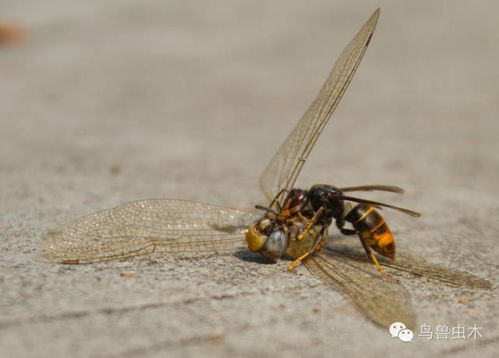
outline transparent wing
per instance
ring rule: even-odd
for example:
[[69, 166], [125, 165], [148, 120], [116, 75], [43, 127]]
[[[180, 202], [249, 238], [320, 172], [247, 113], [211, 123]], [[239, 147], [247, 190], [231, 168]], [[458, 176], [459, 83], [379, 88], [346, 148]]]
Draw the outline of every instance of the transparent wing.
[[376, 324], [386, 328], [394, 322], [403, 322], [409, 329], [416, 329], [416, 316], [412, 308], [409, 292], [400, 283], [385, 278], [371, 265], [369, 266], [333, 251], [325, 251], [312, 256], [305, 261], [305, 266], [320, 279], [333, 288], [350, 299], [364, 316]]
[[[409, 295], [405, 288], [397, 282], [385, 279], [374, 267], [361, 248], [354, 248], [349, 245], [340, 245], [335, 244], [333, 248], [329, 246], [327, 250], [311, 257], [305, 261], [305, 266], [313, 273], [331, 287], [351, 299], [356, 306], [368, 319], [385, 328], [394, 322], [404, 322], [410, 329], [415, 329], [416, 321]], [[392, 261], [383, 257], [377, 257], [380, 263], [389, 275], [410, 278], [423, 278], [433, 282], [472, 289], [491, 289], [491, 283], [474, 275], [464, 272], [450, 269], [440, 265], [429, 263], [424, 259], [413, 254], [404, 253], [399, 255], [397, 261]]]
[[317, 97], [281, 146], [264, 171], [260, 179], [260, 186], [269, 202], [283, 189], [292, 189], [304, 163], [323, 129], [339, 102], [352, 78], [369, 43], [378, 19], [380, 11], [378, 8], [340, 55], [324, 84]]
[[[428, 262], [423, 258], [412, 253], [405, 252], [397, 254], [397, 260], [392, 261], [384, 257], [377, 256], [379, 262], [390, 275], [413, 278], [416, 277], [423, 278], [438, 283], [443, 283], [447, 285], [472, 289], [491, 289], [491, 283], [472, 274], [448, 268], [444, 266]], [[334, 247], [328, 247], [329, 250], [340, 253], [345, 256], [360, 263], [367, 265], [372, 265], [361, 248], [355, 248], [348, 246], [342, 246], [334, 245]]]
[[123, 258], [132, 256], [156, 253], [165, 255], [191, 257], [208, 256], [219, 253], [229, 253], [245, 247], [244, 236], [247, 229], [261, 214], [248, 211], [190, 201], [174, 200], [141, 200], [127, 203], [112, 209], [95, 213], [75, 220], [47, 233], [42, 239], [40, 245], [41, 254], [51, 260], [64, 263], [85, 263]]

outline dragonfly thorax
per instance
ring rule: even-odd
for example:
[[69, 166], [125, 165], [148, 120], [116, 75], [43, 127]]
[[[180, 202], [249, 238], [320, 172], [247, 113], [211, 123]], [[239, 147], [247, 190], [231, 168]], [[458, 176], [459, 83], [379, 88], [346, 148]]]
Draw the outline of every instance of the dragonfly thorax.
[[[281, 204], [275, 204], [279, 211], [275, 211], [271, 208], [259, 207], [267, 211], [264, 217], [255, 222], [247, 231], [246, 238], [250, 250], [259, 252], [265, 257], [272, 260], [278, 259], [285, 255], [293, 259], [297, 258], [310, 249], [321, 236], [324, 227], [323, 222], [309, 225], [311, 219], [314, 215], [314, 210], [309, 199], [309, 191], [298, 189], [291, 189]], [[327, 226], [329, 226], [330, 220], [328, 220]]]

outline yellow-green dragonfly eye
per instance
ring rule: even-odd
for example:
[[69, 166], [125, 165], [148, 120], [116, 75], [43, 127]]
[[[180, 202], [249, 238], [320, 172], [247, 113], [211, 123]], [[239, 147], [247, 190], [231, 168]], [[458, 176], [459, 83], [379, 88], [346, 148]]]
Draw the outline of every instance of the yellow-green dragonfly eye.
[[263, 233], [260, 229], [260, 220], [255, 223], [249, 227], [247, 232], [246, 233], [246, 241], [250, 250], [254, 252], [259, 251], [263, 246], [268, 237], [268, 236]]

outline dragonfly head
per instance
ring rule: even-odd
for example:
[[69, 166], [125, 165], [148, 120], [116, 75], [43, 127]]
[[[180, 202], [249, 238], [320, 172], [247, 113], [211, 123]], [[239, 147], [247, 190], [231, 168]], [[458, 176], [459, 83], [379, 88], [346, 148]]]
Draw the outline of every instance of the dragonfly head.
[[246, 239], [249, 249], [254, 252], [260, 252], [265, 257], [272, 260], [280, 258], [284, 253], [287, 243], [287, 238], [283, 230], [277, 227], [274, 221], [266, 217], [264, 217], [251, 225], [246, 234]]

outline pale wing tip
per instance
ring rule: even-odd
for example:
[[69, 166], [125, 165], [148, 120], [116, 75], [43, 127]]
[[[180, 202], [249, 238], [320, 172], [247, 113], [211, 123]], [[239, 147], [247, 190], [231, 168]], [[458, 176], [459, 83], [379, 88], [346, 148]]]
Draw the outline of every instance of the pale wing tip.
[[57, 243], [61, 241], [62, 235], [62, 231], [55, 229], [57, 230], [52, 230], [43, 235], [38, 246], [39, 251], [41, 256], [52, 261], [61, 262], [65, 259], [58, 254], [59, 250]]
[[83, 257], [76, 252], [80, 247], [74, 243], [67, 239], [67, 234], [61, 227], [50, 231], [43, 235], [38, 246], [38, 249], [41, 256], [53, 262], [64, 264], [75, 264], [84, 263]]
[[490, 281], [474, 276], [473, 277], [468, 283], [468, 286], [473, 289], [479, 289], [488, 290], [492, 290], [492, 284]]
[[367, 22], [367, 24], [374, 24], [374, 26], [377, 22], [378, 21], [381, 9], [378, 7], [371, 16]]
[[397, 322], [403, 322], [406, 327], [411, 330], [414, 331], [416, 330], [418, 325], [417, 324], [418, 322], [417, 317], [415, 313], [412, 309], [408, 309], [406, 312], [398, 314], [399, 315], [393, 315], [390, 320], [385, 320], [385, 322], [383, 326], [384, 328], [388, 329], [392, 323]]
[[390, 317], [382, 316], [384, 317], [377, 317], [376, 315], [372, 315], [372, 313], [366, 313], [366, 315], [373, 323], [382, 328], [387, 329], [395, 322], [402, 322], [409, 329], [415, 331], [417, 327], [417, 318], [415, 313], [411, 309], [410, 311], [397, 314], [390, 315]]

